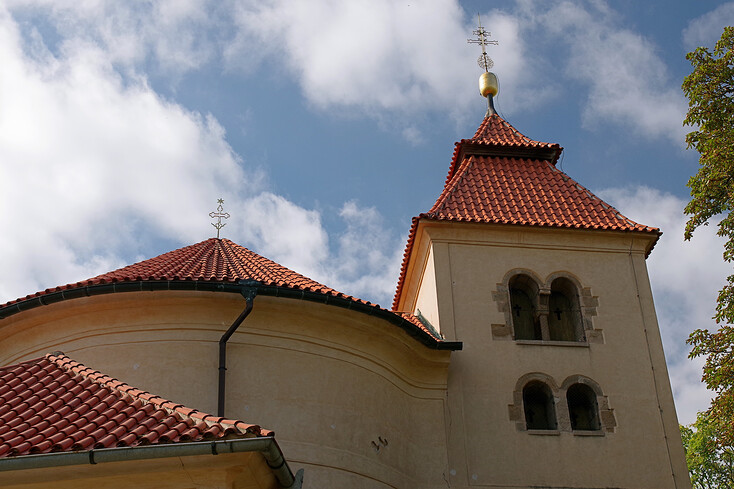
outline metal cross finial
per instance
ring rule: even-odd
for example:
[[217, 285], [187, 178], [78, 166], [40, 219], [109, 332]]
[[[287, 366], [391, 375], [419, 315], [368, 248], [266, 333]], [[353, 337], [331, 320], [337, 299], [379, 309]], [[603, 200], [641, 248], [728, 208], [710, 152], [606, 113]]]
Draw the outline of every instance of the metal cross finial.
[[471, 31], [478, 37], [475, 39], [468, 39], [467, 42], [473, 44], [479, 44], [482, 48], [482, 55], [479, 56], [478, 61], [479, 67], [484, 69], [486, 73], [493, 67], [494, 63], [492, 59], [487, 54], [486, 49], [486, 45], [490, 44], [493, 45], [498, 45], [498, 40], [492, 40], [486, 39], [492, 35], [481, 26], [481, 19], [478, 13], [479, 24], [477, 30]]
[[211, 223], [217, 230], [217, 240], [220, 236], [220, 231], [227, 223], [222, 223], [222, 219], [228, 219], [230, 216], [230, 214], [226, 212], [223, 212], [223, 204], [224, 200], [220, 198], [218, 202], [217, 212], [210, 212], [209, 215], [212, 218], [217, 218], [217, 223]]

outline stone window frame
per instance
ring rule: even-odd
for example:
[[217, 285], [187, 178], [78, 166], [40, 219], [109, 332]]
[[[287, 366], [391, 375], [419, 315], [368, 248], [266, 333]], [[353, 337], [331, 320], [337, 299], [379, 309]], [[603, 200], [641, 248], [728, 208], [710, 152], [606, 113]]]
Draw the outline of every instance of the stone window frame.
[[[515, 423], [516, 430], [534, 435], [559, 435], [564, 432], [578, 436], [604, 436], [608, 433], [615, 433], [617, 424], [614, 410], [610, 407], [608, 398], [603, 392], [599, 384], [589, 377], [578, 374], [570, 375], [559, 385], [552, 376], [541, 372], [533, 372], [521, 376], [516, 383], [512, 394], [513, 404], [508, 405], [509, 420]], [[556, 419], [556, 430], [527, 430], [523, 400], [523, 391], [526, 385], [534, 382], [541, 382], [548, 386], [553, 397]], [[572, 430], [569, 410], [567, 402], [567, 389], [574, 384], [583, 384], [589, 387], [596, 395], [597, 406], [600, 426], [600, 430]]]
[[[617, 425], [616, 418], [614, 414], [614, 410], [610, 408], [608, 398], [603, 392], [599, 384], [592, 379], [584, 375], [576, 374], [566, 378], [561, 385], [561, 392], [563, 396], [564, 412], [564, 426], [575, 435], [591, 435], [602, 436], [606, 433], [614, 433]], [[567, 392], [570, 387], [576, 384], [580, 384], [588, 386], [596, 395], [597, 408], [598, 412], [600, 428], [599, 430], [572, 430], [571, 426], [570, 413], [567, 401]]]
[[[541, 372], [533, 372], [524, 375], [517, 381], [513, 393], [513, 404], [508, 406], [510, 420], [515, 422], [517, 431], [525, 431], [533, 434], [546, 435], [558, 435], [560, 426], [559, 421], [559, 400], [558, 395], [559, 389], [554, 379], [550, 376]], [[547, 429], [539, 430], [527, 428], [525, 413], [525, 408], [523, 398], [523, 394], [525, 387], [532, 383], [540, 383], [544, 384], [549, 388], [552, 398], [556, 421], [556, 429]]]
[[[532, 306], [534, 310], [533, 325], [532, 329], [536, 331], [533, 336], [538, 334], [543, 335], [542, 324], [540, 324], [540, 317], [547, 313], [541, 303], [540, 286], [538, 277], [528, 273], [516, 273], [507, 279], [507, 288], [509, 296], [509, 314], [506, 314], [506, 319], [511, 328], [512, 339], [517, 339], [518, 333], [518, 328], [516, 322], [516, 315], [513, 314], [513, 307], [520, 307], [516, 304], [513, 305], [513, 296], [512, 292], [513, 288], [513, 282], [515, 282], [514, 289], [527, 292], [528, 299], [532, 302]], [[543, 338], [521, 338], [524, 340], [536, 341]]]
[[[505, 324], [491, 324], [492, 338], [496, 340], [512, 340], [519, 344], [536, 344], [562, 346], [586, 346], [590, 343], [604, 343], [603, 330], [594, 328], [593, 319], [597, 314], [598, 297], [594, 296], [590, 287], [584, 287], [576, 276], [566, 271], [560, 271], [552, 273], [543, 280], [532, 270], [521, 268], [517, 268], [508, 271], [491, 295], [499, 310], [505, 317]], [[578, 333], [579, 341], [551, 341], [548, 327], [549, 299], [553, 282], [559, 278], [567, 279], [576, 289], [580, 316], [580, 327]], [[542, 340], [519, 340], [515, 338], [512, 314], [512, 306], [510, 296], [510, 283], [517, 275], [524, 275], [535, 281], [539, 291], [536, 305], [536, 313], [539, 317]]]

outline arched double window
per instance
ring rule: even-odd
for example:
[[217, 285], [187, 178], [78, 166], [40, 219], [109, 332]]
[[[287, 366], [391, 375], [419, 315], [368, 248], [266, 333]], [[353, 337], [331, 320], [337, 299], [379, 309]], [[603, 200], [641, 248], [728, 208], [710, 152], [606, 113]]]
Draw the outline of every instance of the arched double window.
[[521, 273], [513, 272], [506, 277], [507, 296], [510, 305], [505, 302], [499, 305], [506, 313], [507, 325], [511, 330], [513, 339], [523, 341], [583, 342], [587, 340], [584, 327], [580, 296], [581, 288], [577, 281], [562, 272], [552, 274], [544, 284], [529, 271], [517, 271]]
[[508, 405], [510, 421], [516, 422], [517, 431], [530, 431], [540, 435], [546, 434], [555, 435], [565, 432], [574, 432], [581, 436], [601, 436], [615, 431], [616, 421], [614, 411], [609, 405], [609, 400], [603, 393], [600, 386], [591, 378], [577, 374], [568, 376], [559, 387], [552, 377], [541, 372], [533, 372], [522, 376], [516, 383], [512, 394], [513, 404]]
[[538, 299], [538, 284], [530, 277], [524, 274], [520, 274], [512, 277], [509, 283], [510, 301], [512, 322], [515, 339], [526, 340], [539, 340], [543, 339], [540, 323], [537, 311]]
[[552, 392], [548, 385], [540, 381], [531, 381], [523, 387], [522, 395], [526, 426], [527, 430], [553, 430], [557, 429], [557, 425], [554, 400]]
[[568, 387], [566, 393], [566, 397], [571, 425], [571, 430], [597, 431], [601, 429], [601, 424], [599, 418], [599, 410], [597, 400], [597, 396], [593, 389], [586, 384], [576, 383]]

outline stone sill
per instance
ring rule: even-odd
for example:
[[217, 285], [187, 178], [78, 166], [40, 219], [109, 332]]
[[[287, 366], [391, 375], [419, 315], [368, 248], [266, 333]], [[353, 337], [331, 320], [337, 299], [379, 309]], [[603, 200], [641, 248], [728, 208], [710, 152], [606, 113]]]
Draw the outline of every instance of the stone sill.
[[572, 432], [574, 436], [592, 436], [601, 437], [605, 436], [605, 435], [604, 431], [600, 430], [596, 430], [592, 431], [588, 430], [574, 430]]
[[555, 341], [533, 340], [515, 340], [515, 344], [526, 345], [538, 345], [549, 346], [572, 347], [589, 347], [589, 343], [586, 341], [581, 342], [573, 341]]
[[545, 430], [533, 429], [529, 429], [528, 428], [527, 433], [531, 435], [542, 435], [559, 436], [561, 431], [557, 430]]

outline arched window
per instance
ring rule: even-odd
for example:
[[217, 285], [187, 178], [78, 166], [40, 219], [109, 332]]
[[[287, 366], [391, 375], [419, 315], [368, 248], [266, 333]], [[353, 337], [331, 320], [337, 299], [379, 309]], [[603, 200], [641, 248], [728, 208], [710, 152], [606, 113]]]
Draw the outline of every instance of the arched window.
[[572, 430], [581, 430], [594, 431], [602, 429], [599, 420], [597, 397], [596, 394], [592, 388], [583, 384], [577, 383], [570, 386], [567, 390], [566, 396]]
[[557, 427], [554, 402], [551, 390], [545, 383], [538, 381], [533, 381], [525, 385], [522, 392], [526, 426], [528, 430], [555, 430]]
[[582, 341], [585, 339], [581, 320], [581, 316], [577, 288], [569, 279], [562, 277], [554, 279], [551, 285], [551, 293], [549, 298], [548, 323], [550, 340], [555, 341]]
[[527, 275], [520, 274], [515, 276], [509, 281], [511, 313], [515, 339], [524, 340], [542, 340], [542, 335], [537, 313], [538, 284]]

